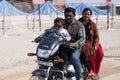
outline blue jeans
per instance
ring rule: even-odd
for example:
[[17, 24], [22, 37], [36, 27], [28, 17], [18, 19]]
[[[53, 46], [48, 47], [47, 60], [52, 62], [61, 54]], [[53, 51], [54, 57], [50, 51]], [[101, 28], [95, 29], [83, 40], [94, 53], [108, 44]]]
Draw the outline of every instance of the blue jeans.
[[72, 64], [73, 64], [75, 71], [76, 78], [81, 78], [82, 76], [82, 70], [81, 72], [82, 66], [80, 60], [80, 56], [81, 54], [80, 49], [75, 49], [71, 54], [70, 58], [71, 57], [70, 59]]
[[71, 49], [68, 45], [62, 44], [59, 48], [59, 55], [58, 53], [59, 57], [60, 57], [66, 61], [66, 57], [67, 55], [70, 59], [70, 62], [73, 64], [75, 71], [76, 78], [81, 78], [82, 77], [82, 73], [81, 70], [82, 66], [80, 60], [80, 56], [81, 54], [80, 49]]

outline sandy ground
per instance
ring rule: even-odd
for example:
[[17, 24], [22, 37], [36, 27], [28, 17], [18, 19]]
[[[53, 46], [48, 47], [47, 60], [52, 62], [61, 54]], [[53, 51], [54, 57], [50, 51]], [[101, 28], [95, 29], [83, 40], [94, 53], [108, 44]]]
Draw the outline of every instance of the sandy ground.
[[[0, 35], [0, 80], [28, 80], [31, 75], [31, 73], [35, 68], [35, 61], [36, 57], [28, 57], [27, 54], [29, 52], [35, 52], [37, 44], [31, 42], [31, 41], [40, 34], [37, 33], [33, 34], [31, 29], [22, 29], [14, 28], [17, 30], [9, 30], [7, 35], [2, 36], [4, 35]], [[101, 40], [100, 41], [103, 47], [104, 52], [105, 56], [101, 65], [101, 68], [100, 73], [101, 79], [99, 80], [120, 80], [120, 29], [113, 29], [107, 30], [104, 29], [100, 30], [99, 29], [100, 35]], [[15, 34], [17, 33], [21, 32], [20, 33], [22, 34]], [[11, 33], [16, 33], [14, 34], [9, 34]]]

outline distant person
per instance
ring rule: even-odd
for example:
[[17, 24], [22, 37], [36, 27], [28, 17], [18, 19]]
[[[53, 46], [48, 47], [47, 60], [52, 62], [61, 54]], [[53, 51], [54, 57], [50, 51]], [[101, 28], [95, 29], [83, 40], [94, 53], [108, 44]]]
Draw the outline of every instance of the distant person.
[[82, 22], [85, 28], [86, 34], [86, 42], [84, 46], [82, 47], [84, 47], [83, 50], [84, 53], [86, 58], [88, 59], [86, 60], [89, 60], [92, 70], [92, 71], [95, 75], [95, 79], [96, 77], [98, 80], [99, 76], [100, 66], [103, 59], [104, 55], [102, 48], [99, 42], [99, 40], [100, 40], [98, 31], [97, 26], [90, 18], [92, 16], [92, 12], [90, 8], [85, 8], [82, 13], [82, 17], [78, 20], [81, 22]]

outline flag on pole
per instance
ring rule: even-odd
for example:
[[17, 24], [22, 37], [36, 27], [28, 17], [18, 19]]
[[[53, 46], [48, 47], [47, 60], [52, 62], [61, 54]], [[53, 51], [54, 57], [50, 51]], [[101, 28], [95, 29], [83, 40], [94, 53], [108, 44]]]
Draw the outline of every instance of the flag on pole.
[[111, 0], [106, 0], [106, 3], [109, 4], [113, 1]]
[[35, 4], [44, 4], [45, 2], [45, 0], [32, 0], [32, 3]]

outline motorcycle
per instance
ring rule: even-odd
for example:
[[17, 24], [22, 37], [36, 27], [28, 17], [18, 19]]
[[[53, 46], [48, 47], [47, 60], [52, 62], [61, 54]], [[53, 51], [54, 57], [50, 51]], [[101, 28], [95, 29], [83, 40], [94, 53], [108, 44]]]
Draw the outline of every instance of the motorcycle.
[[[60, 69], [60, 64], [65, 62], [64, 61], [64, 60], [58, 56], [58, 52], [59, 54], [58, 49], [59, 47], [63, 42], [60, 41], [60, 37], [59, 33], [55, 31], [56, 32], [49, 32], [45, 33], [44, 37], [42, 37], [42, 39], [40, 41], [36, 50], [36, 53], [28, 53], [28, 56], [37, 56], [37, 62], [36, 60], [37, 65], [37, 69], [35, 69], [32, 73], [32, 75], [29, 80], [73, 80], [71, 79], [75, 77], [75, 71], [73, 67], [73, 65], [69, 64], [68, 64], [61, 65], [65, 67], [62, 69]], [[84, 80], [87, 80], [88, 75], [88, 71], [86, 67], [84, 66], [86, 65], [82, 65], [83, 67], [83, 74]]]

